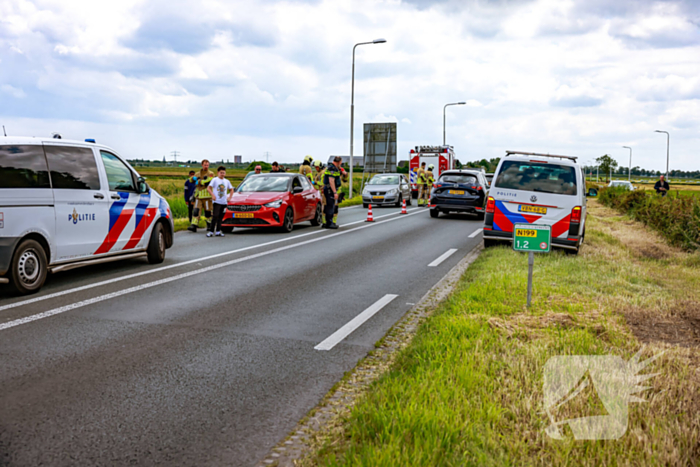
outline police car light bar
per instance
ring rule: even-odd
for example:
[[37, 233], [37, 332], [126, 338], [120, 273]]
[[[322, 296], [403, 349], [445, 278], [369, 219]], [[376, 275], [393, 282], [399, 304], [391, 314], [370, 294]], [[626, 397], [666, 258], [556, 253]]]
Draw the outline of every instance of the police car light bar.
[[572, 161], [576, 163], [578, 156], [572, 156], [558, 155], [538, 153], [524, 152], [518, 151], [514, 151], [506, 150], [506, 157], [513, 155], [524, 155], [528, 156], [549, 157], [573, 160]]
[[87, 138], [89, 139], [85, 139], [85, 142], [94, 143], [96, 142], [95, 139]]

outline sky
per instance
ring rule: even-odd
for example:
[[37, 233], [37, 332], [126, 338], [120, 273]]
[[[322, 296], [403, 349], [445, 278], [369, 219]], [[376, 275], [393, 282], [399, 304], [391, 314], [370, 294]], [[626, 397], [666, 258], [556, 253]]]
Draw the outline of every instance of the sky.
[[0, 5], [0, 122], [11, 136], [49, 136], [55, 131], [70, 139], [94, 138], [130, 159], [161, 159], [178, 150], [180, 160], [265, 159], [299, 163], [307, 153], [325, 161], [329, 155], [349, 155], [352, 45], [384, 37], [388, 42], [356, 47], [355, 94], [355, 154], [362, 154], [362, 123], [397, 122], [399, 160], [407, 159], [412, 146], [442, 144], [443, 105], [464, 100], [467, 105], [446, 107], [446, 137], [462, 162], [503, 156], [506, 150], [578, 155], [585, 164], [606, 153], [627, 167], [631, 145], [634, 166], [664, 171], [666, 163], [666, 136], [653, 130], [670, 132], [670, 169], [700, 170], [700, 2], [693, 0], [665, 1], [605, 0], [566, 1], [538, 0], [233, 1], [127, 0], [104, 2], [77, 0], [1, 0]]

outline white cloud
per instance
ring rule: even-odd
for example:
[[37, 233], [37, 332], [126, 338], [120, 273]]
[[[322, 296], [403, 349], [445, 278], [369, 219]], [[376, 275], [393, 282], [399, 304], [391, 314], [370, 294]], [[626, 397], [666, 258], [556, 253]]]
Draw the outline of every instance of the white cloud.
[[221, 152], [246, 155], [274, 151], [280, 161], [298, 160], [302, 154], [340, 154], [348, 152], [351, 56], [354, 43], [385, 36], [387, 44], [359, 46], [356, 51], [355, 90], [355, 148], [362, 147], [362, 122], [397, 121], [400, 158], [415, 145], [441, 142], [443, 104], [466, 100], [467, 106], [449, 108], [446, 133], [462, 159], [500, 157], [507, 148], [568, 152], [590, 158], [615, 151], [625, 142], [634, 141], [637, 164], [660, 169], [653, 130], [661, 126], [672, 132], [672, 161], [698, 168], [691, 156], [700, 141], [697, 103], [700, 99], [700, 41], [692, 13], [681, 3], [561, 1], [404, 3], [397, 0], [251, 2], [212, 0], [200, 3], [156, 0], [112, 2], [11, 0], [0, 3], [0, 91], [24, 101], [8, 100], [0, 115], [22, 121], [27, 135], [56, 130], [57, 121], [83, 134], [98, 128], [108, 141], [110, 125], [115, 129], [114, 143], [136, 151], [133, 157], [159, 157], [175, 149], [194, 159]]

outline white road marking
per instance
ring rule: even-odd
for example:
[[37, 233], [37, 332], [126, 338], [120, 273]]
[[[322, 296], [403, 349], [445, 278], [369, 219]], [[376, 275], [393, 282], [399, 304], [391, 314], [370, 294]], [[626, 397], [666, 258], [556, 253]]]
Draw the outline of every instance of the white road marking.
[[150, 288], [165, 284], [199, 274], [230, 266], [235, 264], [311, 244], [316, 242], [373, 227], [386, 223], [403, 219], [418, 214], [425, 212], [419, 209], [418, 212], [414, 212], [406, 215], [373, 223], [366, 223], [359, 227], [352, 229], [338, 232], [320, 237], [258, 253], [251, 255], [176, 275], [166, 278], [132, 287], [118, 291], [77, 302], [37, 314], [0, 324], [0, 331], [65, 312], [71, 310]]
[[478, 229], [468, 236], [468, 238], [473, 238], [480, 234], [483, 230], [484, 229], [480, 228]]
[[[139, 277], [171, 269], [220, 257], [234, 254], [279, 243], [288, 241], [307, 236], [322, 233], [325, 231], [320, 229], [315, 231], [297, 235], [260, 244], [253, 245], [200, 258], [185, 261], [140, 272], [74, 288], [12, 303], [6, 305], [0, 306], [0, 311], [14, 308], [86, 290], [107, 285], [114, 283]], [[399, 212], [395, 212], [375, 217], [377, 219], [399, 214]], [[342, 225], [347, 226], [364, 223], [365, 219]]]
[[457, 249], [451, 249], [436, 259], [427, 266], [429, 267], [435, 267], [439, 265], [457, 251]]
[[378, 312], [397, 297], [399, 295], [387, 294], [343, 326], [334, 333], [319, 344], [313, 348], [316, 350], [330, 350]]

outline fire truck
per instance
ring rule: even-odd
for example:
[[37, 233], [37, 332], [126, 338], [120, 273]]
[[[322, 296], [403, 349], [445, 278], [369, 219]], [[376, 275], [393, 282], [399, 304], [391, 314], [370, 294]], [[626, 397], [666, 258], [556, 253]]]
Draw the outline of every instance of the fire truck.
[[455, 159], [454, 147], [447, 145], [441, 146], [418, 146], [410, 150], [409, 159], [409, 179], [411, 186], [413, 197], [417, 197], [418, 188], [417, 172], [422, 162], [426, 162], [426, 168], [432, 164], [434, 167], [433, 174], [435, 181], [441, 175], [443, 171], [454, 169]]

